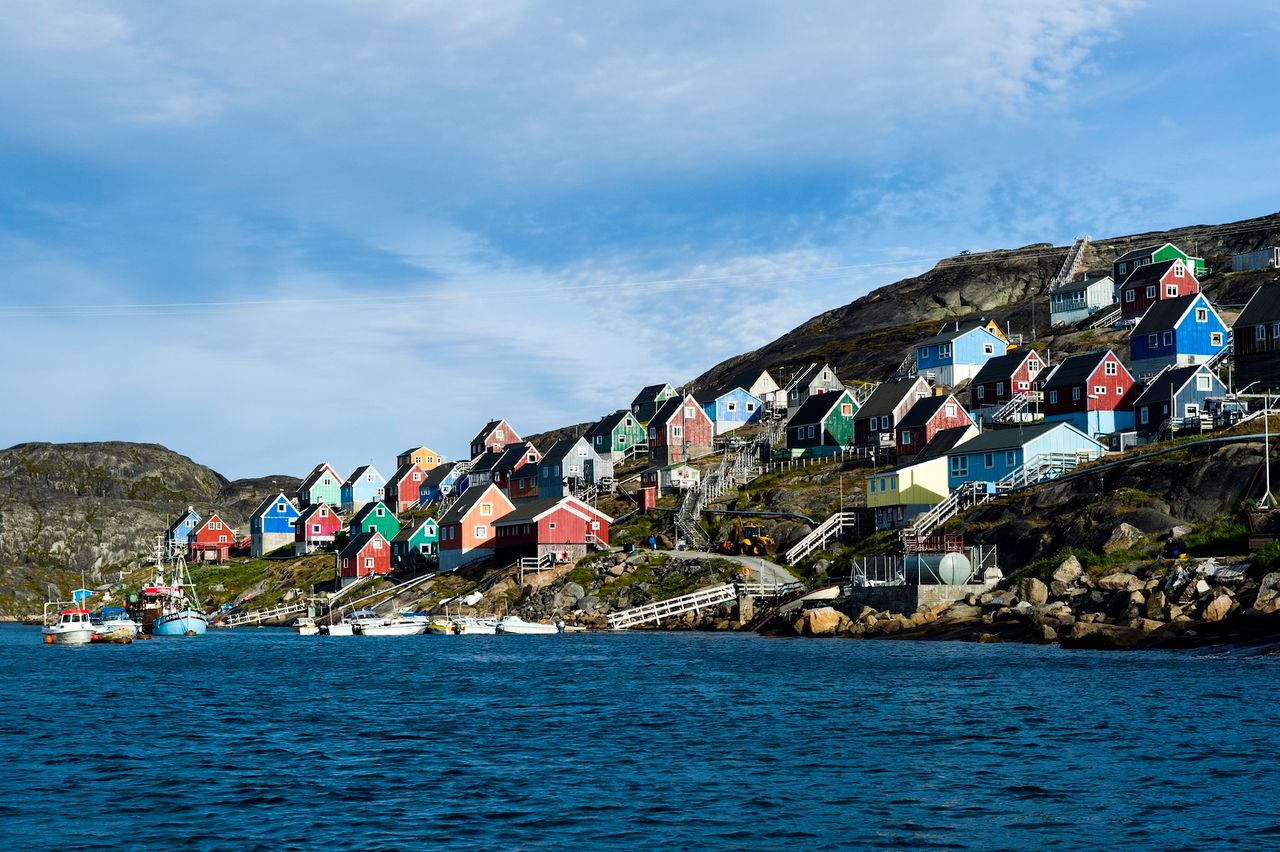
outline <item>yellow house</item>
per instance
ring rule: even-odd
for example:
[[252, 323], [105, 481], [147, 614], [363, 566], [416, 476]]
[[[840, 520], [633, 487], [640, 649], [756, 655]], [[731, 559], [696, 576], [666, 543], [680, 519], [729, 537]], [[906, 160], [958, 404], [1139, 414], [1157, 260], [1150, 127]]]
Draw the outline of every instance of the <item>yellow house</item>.
[[397, 468], [408, 465], [415, 464], [424, 470], [430, 470], [445, 462], [443, 458], [426, 446], [406, 450], [397, 457]]
[[876, 530], [894, 529], [905, 526], [917, 515], [944, 501], [949, 493], [949, 474], [947, 453], [960, 444], [977, 436], [980, 432], [974, 425], [941, 430], [911, 463], [898, 466], [869, 476], [867, 482], [867, 505], [874, 510]]

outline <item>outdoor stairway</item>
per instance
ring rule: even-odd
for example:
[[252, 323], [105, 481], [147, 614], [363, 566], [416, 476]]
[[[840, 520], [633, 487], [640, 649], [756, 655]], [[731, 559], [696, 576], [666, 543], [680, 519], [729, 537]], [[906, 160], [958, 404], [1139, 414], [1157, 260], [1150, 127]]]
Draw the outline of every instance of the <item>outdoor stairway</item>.
[[1089, 235], [1077, 237], [1069, 249], [1062, 265], [1050, 284], [1049, 289], [1052, 290], [1063, 284], [1072, 281], [1078, 271], [1082, 261], [1083, 253], [1089, 242]]
[[840, 538], [846, 530], [856, 530], [858, 525], [858, 513], [845, 511], [835, 513], [789, 549], [785, 554], [786, 562], [793, 564], [811, 553], [822, 549], [832, 541]]
[[1233, 330], [1228, 328], [1225, 347], [1204, 364], [1212, 370], [1215, 370], [1232, 357], [1234, 346]]
[[[852, 386], [846, 385], [846, 388], [854, 400], [858, 408], [862, 407], [879, 386], [879, 382], [866, 382]], [[914, 364], [914, 353], [912, 359]]]
[[893, 375], [894, 379], [912, 378], [916, 376], [917, 372], [914, 348], [903, 360]]
[[744, 482], [758, 476], [760, 471], [757, 441], [740, 448], [723, 454], [719, 465], [715, 468], [707, 470], [697, 484], [686, 491], [684, 499], [676, 515], [675, 524], [677, 532], [691, 550], [705, 550], [712, 544], [700, 524], [701, 515], [707, 503]]
[[1120, 320], [1122, 313], [1120, 306], [1114, 309], [1101, 313], [1095, 315], [1092, 321], [1088, 324], [1087, 329], [1093, 329], [1113, 325]]
[[621, 611], [607, 616], [610, 629], [623, 629], [678, 616], [690, 612], [696, 612], [736, 601], [740, 593], [757, 597], [778, 597], [793, 591], [797, 584], [739, 584], [729, 583], [701, 589], [691, 593], [659, 602]]
[[1024, 418], [1029, 408], [1028, 395], [1024, 392], [1014, 393], [1012, 398], [990, 416], [991, 422], [1017, 422]]

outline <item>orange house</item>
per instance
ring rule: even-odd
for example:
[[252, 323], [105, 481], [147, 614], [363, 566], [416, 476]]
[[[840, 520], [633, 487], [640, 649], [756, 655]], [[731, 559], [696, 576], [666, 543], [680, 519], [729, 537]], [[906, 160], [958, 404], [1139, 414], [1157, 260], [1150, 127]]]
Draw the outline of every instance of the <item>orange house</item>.
[[468, 564], [491, 557], [494, 553], [496, 537], [493, 524], [514, 510], [514, 504], [497, 485], [490, 484], [485, 487], [469, 488], [439, 521], [439, 567], [441, 572], [451, 571]]

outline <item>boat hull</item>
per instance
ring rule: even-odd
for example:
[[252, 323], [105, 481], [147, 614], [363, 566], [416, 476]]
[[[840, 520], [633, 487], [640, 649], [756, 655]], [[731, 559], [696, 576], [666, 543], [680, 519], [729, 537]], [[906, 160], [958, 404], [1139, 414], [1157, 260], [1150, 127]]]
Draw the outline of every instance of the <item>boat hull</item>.
[[528, 622], [521, 620], [503, 619], [496, 625], [496, 632], [505, 635], [548, 635], [557, 634], [561, 631], [556, 625], [533, 622]]
[[391, 636], [422, 635], [427, 629], [427, 624], [419, 622], [406, 623], [399, 622], [388, 624], [364, 624], [356, 626], [357, 631], [363, 636]]
[[43, 628], [42, 633], [46, 637], [45, 641], [53, 644], [72, 645], [80, 645], [92, 643], [96, 631], [91, 627], [87, 626], [83, 628], [62, 629], [54, 628]]
[[204, 613], [191, 609], [187, 609], [180, 612], [157, 617], [151, 625], [151, 634], [157, 636], [195, 636], [204, 635], [208, 627], [208, 620]]
[[322, 627], [322, 631], [325, 635], [334, 636], [350, 636], [355, 635], [351, 623], [341, 622]]

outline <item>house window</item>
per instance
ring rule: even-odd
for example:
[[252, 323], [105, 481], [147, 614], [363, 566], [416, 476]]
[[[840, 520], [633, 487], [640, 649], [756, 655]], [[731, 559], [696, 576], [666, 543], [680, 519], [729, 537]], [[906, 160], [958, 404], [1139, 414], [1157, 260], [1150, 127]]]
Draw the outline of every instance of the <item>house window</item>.
[[953, 404], [949, 404], [945, 406], [945, 416], [953, 419], [956, 415], [956, 406]]
[[1179, 263], [1174, 264], [1174, 276], [1178, 278], [1184, 277], [1184, 267]]
[[798, 427], [795, 429], [796, 435], [797, 440], [804, 438], [804, 427]]
[[414, 482], [419, 482], [422, 478], [420, 473], [414, 472], [412, 477]]
[[285, 502], [281, 502], [277, 504], [277, 511], [281, 512], [285, 511]]
[[1255, 340], [1260, 341], [1265, 341], [1267, 338], [1267, 333], [1265, 324], [1260, 324], [1255, 327]]
[[328, 509], [324, 507], [321, 507], [318, 513], [320, 517], [324, 518], [328, 518]]
[[815, 436], [815, 426], [810, 424], [807, 428], [807, 437], [812, 438]]
[[1212, 376], [1201, 374], [1197, 376], [1197, 391], [1208, 391], [1212, 390]]
[[480, 514], [483, 516], [492, 516], [493, 512], [493, 503], [480, 503]]
[[917, 358], [921, 360], [926, 360], [929, 356], [930, 347], [922, 347], [917, 350]]
[[1118, 374], [1118, 366], [1116, 362], [1108, 360], [1104, 366], [1104, 374], [1108, 376], [1114, 376]]
[[591, 521], [591, 528], [594, 532], [600, 530], [600, 521]]
[[317, 535], [321, 533], [321, 525], [317, 524], [312, 524], [312, 533]]
[[726, 405], [726, 410], [730, 412], [736, 411], [736, 403], [732, 401], [728, 401]]
[[1159, 335], [1155, 333], [1149, 334], [1149, 338], [1148, 342], [1150, 347], [1154, 348], [1159, 345]]
[[903, 447], [908, 446], [911, 442], [911, 435], [909, 431], [904, 430], [900, 436], [900, 442]]
[[1195, 321], [1198, 323], [1203, 323], [1207, 322], [1207, 308], [1197, 308], [1195, 314]]
[[950, 463], [951, 475], [957, 477], [963, 477], [968, 475], [968, 456], [956, 456], [951, 458]]
[[1136, 301], [1136, 289], [1127, 289], [1125, 292], [1125, 302], [1132, 303]]
[[877, 482], [876, 478], [869, 481], [869, 490], [872, 494], [876, 493], [877, 489]]
[[1127, 269], [1127, 263], [1120, 263], [1118, 266], [1118, 272], [1122, 277], [1126, 273]]
[[1280, 322], [1272, 322], [1272, 338], [1280, 338]]
[[329, 486], [333, 484], [330, 478], [326, 477], [324, 480], [324, 485]]
[[368, 569], [373, 569], [375, 563], [373, 557], [366, 557], [364, 560], [364, 567]]
[[652, 440], [656, 440], [657, 435], [657, 431], [656, 427], [651, 426], [649, 429], [649, 438]]
[[890, 491], [896, 491], [896, 477], [889, 477], [888, 480]]
[[224, 527], [220, 521], [212, 521], [209, 525], [210, 530], [220, 530]]
[[487, 527], [484, 525], [476, 525], [474, 528], [474, 538], [479, 539], [487, 539]]
[[1117, 397], [1123, 396], [1124, 392], [1122, 385], [1115, 385], [1115, 393]]
[[1016, 463], [1016, 452], [1011, 450], [1006, 452], [1005, 462], [1006, 466], [1012, 468]]
[[1149, 299], [1154, 299], [1156, 296], [1156, 285], [1149, 285], [1146, 289], [1146, 297]]
[[846, 403], [841, 405], [841, 415], [847, 417], [852, 416], [853, 412], [853, 408], [851, 404]]
[[376, 514], [378, 517], [382, 517], [385, 515], [385, 511], [382, 507], [376, 508]]
[[746, 411], [749, 413], [754, 412], [756, 407], [754, 402], [746, 402]]
[[1165, 346], [1172, 345], [1173, 341], [1173, 331], [1165, 331], [1163, 334], [1163, 342]]
[[695, 415], [695, 409], [687, 405], [684, 410], [684, 415], [685, 419], [693, 419]]
[[823, 381], [828, 381], [829, 379], [829, 374], [826, 370], [822, 373], [822, 377]]
[[549, 530], [555, 530], [557, 527], [556, 522], [549, 522], [548, 527]]
[[1020, 381], [1016, 384], [1019, 391], [1025, 391], [1029, 389], [1029, 383], [1025, 381]]
[[1166, 285], [1166, 296], [1171, 298], [1177, 296], [1178, 292], [1176, 285]]
[[952, 348], [951, 344], [943, 344], [938, 346], [938, 354], [940, 358], [950, 357], [952, 353]]
[[1072, 388], [1072, 397], [1073, 401], [1079, 401], [1081, 397], [1081, 388], [1078, 386]]
[[370, 482], [374, 481], [373, 480], [373, 477], [371, 473], [370, 474], [366, 474], [366, 480]]
[[890, 419], [889, 415], [882, 415], [880, 418], [880, 426], [881, 430], [888, 430], [890, 427]]
[[1106, 386], [1094, 386], [1094, 394], [1097, 396], [1105, 396], [1107, 392]]
[[494, 439], [497, 441], [501, 441], [505, 440], [504, 430], [499, 429], [494, 431]]
[[1210, 335], [1211, 346], [1218, 347], [1223, 345], [1222, 333], [1218, 332], [1212, 332]]
[[618, 443], [621, 445], [625, 445], [627, 442], [627, 437], [624, 433], [618, 437]]
[[985, 387], [980, 385], [976, 390], [976, 395], [978, 399], [983, 399], [985, 396]]
[[219, 543], [226, 543], [227, 541], [227, 537], [225, 534], [219, 536]]
[[1058, 401], [1058, 390], [1054, 390], [1049, 392], [1049, 402], [1052, 404], [1056, 404]]
[[998, 382], [996, 385], [996, 389], [995, 391], [997, 396], [1003, 395], [1004, 391], [1004, 382]]
[[1140, 423], [1144, 425], [1148, 424], [1150, 419], [1150, 410], [1147, 406], [1140, 409]]
[[678, 425], [672, 426], [672, 437], [676, 439], [682, 438], [682, 427]]
[[[375, 538], [372, 543], [375, 550], [382, 550], [382, 540], [379, 538]], [[369, 531], [373, 531], [372, 529]]]
[[984, 466], [986, 469], [990, 469], [994, 467], [994, 453], [984, 453]]
[[994, 354], [994, 348], [993, 344], [988, 343], [984, 345], [984, 354], [989, 355]]

